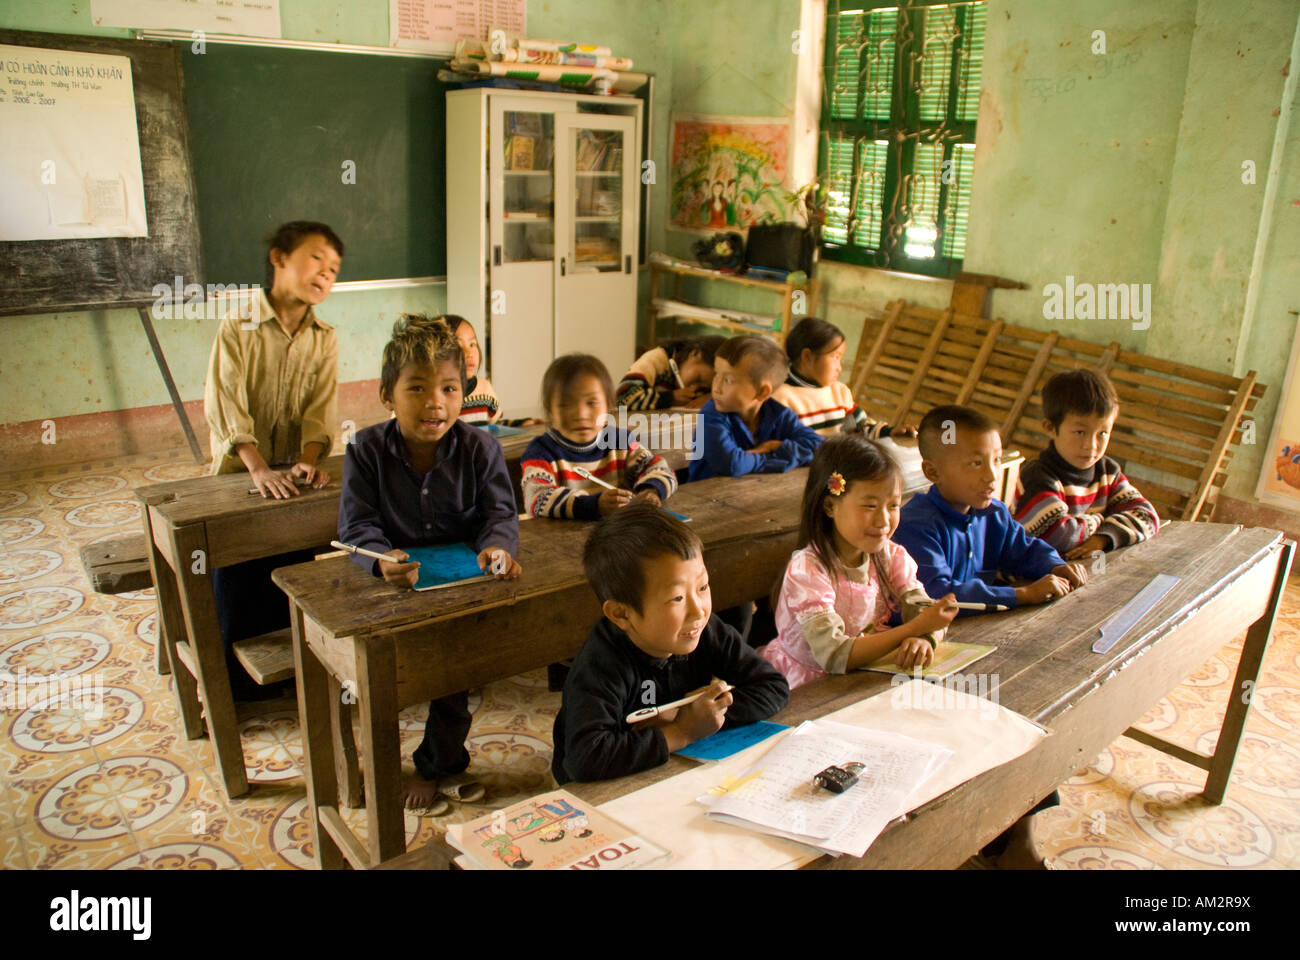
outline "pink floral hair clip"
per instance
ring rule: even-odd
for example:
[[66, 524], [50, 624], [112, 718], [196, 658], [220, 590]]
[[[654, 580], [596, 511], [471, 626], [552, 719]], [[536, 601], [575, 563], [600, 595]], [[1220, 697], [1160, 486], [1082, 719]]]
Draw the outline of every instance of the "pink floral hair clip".
[[827, 483], [827, 489], [830, 494], [834, 496], [840, 496], [845, 492], [847, 485], [843, 476], [838, 472], [832, 472]]

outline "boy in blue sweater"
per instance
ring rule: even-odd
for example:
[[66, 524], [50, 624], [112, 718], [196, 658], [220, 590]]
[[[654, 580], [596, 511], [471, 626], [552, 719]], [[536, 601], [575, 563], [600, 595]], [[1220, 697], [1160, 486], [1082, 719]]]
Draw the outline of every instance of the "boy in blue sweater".
[[701, 409], [697, 425], [697, 440], [702, 455], [689, 463], [690, 482], [719, 475], [738, 476], [753, 473], [777, 473], [808, 464], [823, 438], [802, 423], [794, 412], [771, 397], [773, 392], [788, 375], [788, 361], [783, 351], [770, 339], [758, 336], [745, 336], [728, 339], [715, 353], [712, 397]]
[[[959, 601], [1015, 606], [1048, 602], [1087, 582], [1087, 568], [1081, 563], [1068, 563], [1046, 542], [1029, 536], [1001, 501], [994, 499], [1002, 452], [998, 429], [986, 416], [971, 408], [953, 405], [934, 408], [923, 418], [918, 435], [924, 473], [933, 484], [926, 493], [915, 496], [902, 508], [900, 523], [893, 539], [906, 548], [918, 565], [918, 577], [931, 597], [953, 593]], [[1023, 587], [998, 584], [999, 575], [1033, 581]]]

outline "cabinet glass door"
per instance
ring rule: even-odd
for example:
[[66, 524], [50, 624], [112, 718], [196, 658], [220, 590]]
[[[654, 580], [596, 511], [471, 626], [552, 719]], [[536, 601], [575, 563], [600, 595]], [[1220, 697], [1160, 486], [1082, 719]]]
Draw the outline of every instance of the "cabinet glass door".
[[622, 270], [624, 249], [624, 154], [628, 148], [623, 131], [577, 126], [566, 130], [566, 136], [571, 137], [568, 154], [574, 164], [571, 217], [568, 228], [572, 231], [566, 248], [574, 253], [571, 268], [576, 272], [606, 272]]
[[502, 116], [502, 134], [500, 144], [503, 178], [502, 213], [504, 263], [553, 260], [555, 245], [554, 194], [554, 114], [506, 109]]

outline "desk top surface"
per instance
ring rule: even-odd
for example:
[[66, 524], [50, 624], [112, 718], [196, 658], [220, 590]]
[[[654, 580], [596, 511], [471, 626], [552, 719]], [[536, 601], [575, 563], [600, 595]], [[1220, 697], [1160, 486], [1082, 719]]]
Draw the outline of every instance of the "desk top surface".
[[[1107, 555], [1107, 570], [1084, 587], [1051, 604], [1023, 607], [1009, 612], [959, 619], [949, 636], [955, 641], [996, 644], [997, 649], [966, 672], [967, 679], [982, 675], [997, 683], [998, 703], [1047, 726], [1081, 694], [1134, 657], [1136, 651], [1174, 628], [1225, 589], [1239, 574], [1268, 559], [1283, 539], [1279, 531], [1230, 525], [1176, 521], [1167, 525], [1150, 541]], [[794, 726], [819, 717], [890, 688], [892, 676], [861, 671], [822, 678], [793, 690], [789, 705], [772, 720]], [[1178, 575], [1182, 580], [1106, 654], [1093, 653], [1090, 646], [1098, 638], [1100, 626], [1135, 596], [1158, 572]], [[591, 803], [602, 803], [695, 767], [697, 762], [675, 755], [662, 765], [627, 778], [602, 782], [568, 784], [565, 788]]]
[[[249, 475], [243, 472], [155, 484], [136, 488], [135, 494], [148, 507], [152, 506], [168, 521], [176, 526], [245, 514], [255, 515], [260, 512], [295, 511], [329, 502], [337, 508], [344, 457], [338, 454], [324, 459], [318, 465], [331, 476], [331, 483], [322, 489], [300, 488], [300, 495], [283, 501], [248, 493], [251, 486]], [[500, 439], [507, 461], [519, 459], [530, 441], [546, 429], [542, 425], [524, 428], [525, 434]], [[258, 518], [259, 522], [288, 522], [267, 516]]]
[[[388, 631], [414, 623], [438, 621], [586, 584], [581, 565], [582, 550], [593, 526], [584, 522], [531, 518], [520, 523], [520, 578], [513, 581], [480, 581], [419, 594], [400, 590], [369, 574], [344, 556], [277, 569], [272, 578], [320, 627], [333, 636], [361, 636]], [[683, 485], [665, 506], [691, 518], [691, 527], [709, 549], [719, 545], [798, 532], [798, 507], [807, 475], [806, 467], [783, 474], [734, 478], [716, 478]]]

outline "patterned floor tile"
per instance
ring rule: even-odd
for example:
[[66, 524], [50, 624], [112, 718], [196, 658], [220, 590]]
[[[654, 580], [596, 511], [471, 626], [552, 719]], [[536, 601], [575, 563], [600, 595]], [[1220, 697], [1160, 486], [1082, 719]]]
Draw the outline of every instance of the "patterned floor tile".
[[[143, 529], [135, 486], [203, 475], [184, 450], [0, 476], [0, 675], [23, 677], [22, 700], [0, 699], [0, 867], [152, 869], [313, 868], [314, 860], [301, 771], [301, 736], [292, 709], [274, 707], [241, 723], [245, 760], [254, 787], [245, 797], [225, 798], [209, 740], [184, 740], [169, 680], [154, 671], [157, 622], [153, 590], [108, 597], [91, 591], [78, 554], [83, 545]], [[1225, 804], [1215, 807], [1200, 799], [1205, 773], [1122, 736], [1061, 787], [1062, 804], [1037, 816], [1034, 835], [1055, 869], [1300, 869], [1300, 579], [1289, 583], [1259, 681], [1250, 692], [1253, 704]], [[551, 729], [561, 696], [548, 692], [543, 669], [471, 691], [470, 772], [490, 790], [483, 804], [455, 805], [443, 817], [405, 817], [408, 847], [415, 848], [439, 838], [450, 823], [464, 822], [550, 787]], [[1229, 697], [1243, 642], [1237, 636], [1141, 718], [1142, 728], [1198, 750], [1212, 750]], [[101, 693], [103, 710], [94, 716], [47, 689], [51, 679]], [[400, 724], [404, 763], [421, 740], [427, 704], [403, 710]], [[358, 835], [366, 832], [364, 810], [341, 811]]]
[[24, 847], [23, 830], [16, 828], [6, 828], [0, 824], [0, 869], [9, 870], [20, 870], [31, 869], [32, 865], [28, 863]]

